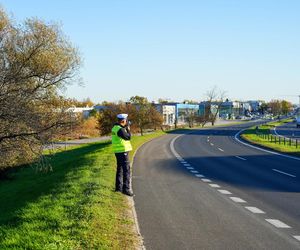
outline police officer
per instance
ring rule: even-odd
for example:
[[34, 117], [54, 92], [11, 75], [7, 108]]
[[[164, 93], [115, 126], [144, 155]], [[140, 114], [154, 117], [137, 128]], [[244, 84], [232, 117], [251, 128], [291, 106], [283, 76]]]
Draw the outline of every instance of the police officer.
[[133, 192], [131, 190], [130, 186], [131, 176], [129, 156], [129, 151], [133, 150], [130, 142], [131, 136], [130, 129], [127, 118], [129, 116], [126, 114], [118, 114], [117, 116], [118, 122], [113, 126], [112, 131], [112, 144], [113, 150], [115, 154], [117, 162], [117, 167], [115, 187], [115, 191], [124, 193], [124, 194], [129, 196], [133, 196]]

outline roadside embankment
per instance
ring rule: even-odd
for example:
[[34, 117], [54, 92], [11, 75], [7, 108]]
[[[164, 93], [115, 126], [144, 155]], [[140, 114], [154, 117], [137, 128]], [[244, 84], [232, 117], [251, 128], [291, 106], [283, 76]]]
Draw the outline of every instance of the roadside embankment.
[[[28, 166], [11, 170], [8, 174], [9, 178], [0, 181], [0, 249], [134, 249], [140, 246], [140, 237], [135, 229], [134, 219], [132, 215], [132, 206], [124, 195], [114, 192], [115, 172], [115, 158], [112, 152], [111, 145], [109, 140], [82, 145], [74, 145], [69, 147], [57, 149], [54, 154], [48, 155], [46, 159], [52, 165], [53, 171], [48, 173], [36, 172], [35, 168]], [[140, 145], [152, 139], [165, 134], [165, 132], [158, 131], [144, 136], [134, 136], [132, 142], [134, 150], [131, 154], [131, 158]]]
[[[0, 217], [0, 249], [132, 249], [137, 247], [139, 243], [134, 227], [134, 223], [127, 198], [123, 195], [114, 191], [115, 167], [116, 163], [109, 140], [95, 143], [71, 147], [66, 150], [59, 150], [48, 159], [53, 168], [53, 172], [43, 173], [36, 173], [32, 167], [28, 166], [11, 171], [7, 180], [0, 181], [1, 212]], [[146, 141], [164, 134], [164, 132], [157, 132], [143, 136], [135, 136], [132, 140], [133, 148], [136, 149]]]

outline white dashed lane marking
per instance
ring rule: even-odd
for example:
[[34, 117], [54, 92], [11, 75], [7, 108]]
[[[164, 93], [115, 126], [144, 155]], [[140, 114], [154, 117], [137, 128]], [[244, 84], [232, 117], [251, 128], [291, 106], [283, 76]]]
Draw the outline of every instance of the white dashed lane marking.
[[246, 201], [238, 197], [231, 197], [229, 198], [235, 202], [240, 203], [246, 203]]
[[[201, 178], [202, 181], [207, 183], [212, 187], [215, 188], [219, 188], [221, 187], [217, 184], [210, 183], [208, 182], [212, 182], [210, 179], [206, 179], [204, 175], [200, 174], [189, 164], [175, 151], [174, 146], [174, 142], [176, 138], [174, 138], [171, 143], [170, 146], [171, 146], [171, 150], [176, 157], [190, 172], [195, 174], [196, 177]], [[277, 219], [264, 219], [268, 222], [274, 226], [278, 228], [291, 228], [290, 226]], [[265, 214], [265, 212], [260, 209], [256, 207], [249, 206], [245, 206], [246, 209], [255, 214]], [[237, 203], [247, 203], [246, 201], [238, 197], [229, 197], [231, 200]], [[296, 176], [279, 170], [277, 169], [272, 169], [272, 170], [285, 175], [296, 178]], [[218, 192], [231, 195], [232, 194], [229, 190], [218, 189]], [[300, 241], [300, 235], [293, 235], [292, 237], [299, 241]], [[245, 161], [248, 160], [244, 158], [239, 156], [234, 156], [239, 159]], [[220, 148], [218, 148], [218, 150], [224, 152], [224, 150]], [[212, 146], [215, 144], [211, 143], [209, 144]], [[208, 143], [209, 141], [209, 136], [207, 139]]]
[[299, 241], [300, 241], [300, 236], [292, 236]]
[[212, 182], [210, 181], [212, 180], [208, 179], [203, 178], [202, 181], [205, 182]]
[[272, 170], [285, 175], [295, 178], [296, 176], [282, 171], [276, 169], [272, 169]]
[[217, 191], [221, 192], [219, 193], [226, 194], [233, 194], [231, 192], [227, 190], [221, 190], [223, 189]]
[[253, 213], [264, 214], [265, 212], [255, 207], [244, 207]]
[[234, 156], [237, 158], [241, 160], [247, 161], [246, 160], [246, 159], [242, 157], [238, 156]]
[[279, 220], [273, 219], [266, 219], [266, 221], [278, 228], [291, 228], [291, 227], [284, 223]]
[[210, 186], [215, 188], [219, 188], [221, 187], [217, 184], [209, 184]]

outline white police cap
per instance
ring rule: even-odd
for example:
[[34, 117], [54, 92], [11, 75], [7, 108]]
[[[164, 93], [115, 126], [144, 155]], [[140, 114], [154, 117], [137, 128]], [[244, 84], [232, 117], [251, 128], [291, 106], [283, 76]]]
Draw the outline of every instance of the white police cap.
[[117, 117], [119, 119], [127, 119], [128, 115], [129, 114], [118, 114]]

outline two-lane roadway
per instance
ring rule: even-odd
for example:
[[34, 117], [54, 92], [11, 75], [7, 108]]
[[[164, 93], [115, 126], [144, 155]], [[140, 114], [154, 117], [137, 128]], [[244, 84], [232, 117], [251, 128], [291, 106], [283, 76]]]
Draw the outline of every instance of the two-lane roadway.
[[138, 151], [135, 157], [133, 169], [133, 187], [135, 194], [134, 200], [140, 229], [146, 249], [300, 249], [300, 161], [276, 155], [247, 146], [235, 140], [235, 135], [246, 125], [238, 125], [229, 127], [195, 130], [188, 134], [173, 133], [156, 139], [143, 145]]

